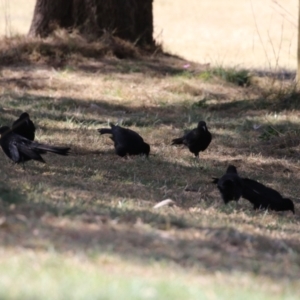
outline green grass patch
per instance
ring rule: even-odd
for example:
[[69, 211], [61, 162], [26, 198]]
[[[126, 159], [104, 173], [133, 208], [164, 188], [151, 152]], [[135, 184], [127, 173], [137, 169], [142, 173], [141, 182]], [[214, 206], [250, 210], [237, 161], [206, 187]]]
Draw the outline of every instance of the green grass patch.
[[251, 77], [250, 72], [247, 70], [243, 69], [229, 68], [217, 67], [211, 69], [204, 72], [199, 75], [199, 78], [206, 81], [211, 79], [214, 77], [218, 77], [227, 82], [232, 83], [239, 86], [249, 86]]

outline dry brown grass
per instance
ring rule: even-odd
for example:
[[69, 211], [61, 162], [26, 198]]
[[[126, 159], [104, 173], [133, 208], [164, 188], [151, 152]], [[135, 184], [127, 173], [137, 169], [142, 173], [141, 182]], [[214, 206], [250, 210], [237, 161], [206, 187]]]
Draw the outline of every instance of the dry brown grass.
[[[280, 282], [282, 277], [288, 280], [291, 290], [297, 278], [300, 246], [297, 237], [300, 209], [297, 198], [299, 193], [298, 143], [290, 143], [298, 134], [299, 112], [296, 100], [278, 101], [272, 96], [262, 99], [262, 86], [238, 87], [218, 79], [203, 81], [200, 72], [207, 72], [207, 66], [193, 64], [187, 69], [185, 60], [159, 55], [153, 58], [143, 58], [136, 60], [119, 60], [110, 56], [97, 60], [67, 61], [62, 68], [55, 69], [47, 64], [13, 65], [3, 67], [1, 73], [1, 124], [9, 124], [24, 110], [28, 111], [38, 127], [37, 137], [39, 141], [62, 145], [71, 145], [74, 154], [66, 158], [49, 155], [45, 157], [47, 165], [29, 162], [24, 170], [19, 166], [12, 166], [2, 154], [0, 159], [5, 176], [3, 181], [2, 198], [8, 202], [1, 202], [1, 244], [9, 251], [17, 245], [21, 249], [29, 248], [38, 253], [48, 253], [48, 249], [55, 248], [62, 255], [92, 253], [98, 257], [106, 253], [126, 258], [128, 264], [145, 263], [144, 269], [151, 274], [155, 273], [150, 264], [152, 260], [164, 262], [169, 271], [174, 263], [182, 270], [204, 274], [207, 279], [220, 271], [223, 277], [236, 271], [247, 281], [248, 273], [279, 287], [279, 292], [285, 294], [286, 288]], [[237, 205], [224, 206], [216, 189], [210, 183], [211, 177], [221, 175], [229, 163], [234, 163], [242, 175], [257, 179], [295, 200], [296, 214], [255, 212], [245, 200]], [[96, 129], [107, 125], [108, 121], [118, 122], [139, 132], [152, 147], [152, 155], [148, 161], [138, 157], [126, 160], [116, 157], [110, 139], [97, 133]], [[210, 147], [197, 163], [186, 149], [170, 146], [170, 140], [195, 124], [200, 119], [206, 120], [214, 138]], [[153, 211], [153, 204], [170, 197], [177, 205]], [[231, 289], [239, 288], [232, 284]], [[101, 269], [102, 259], [98, 263]]]
[[[46, 165], [30, 162], [24, 167], [11, 165], [1, 152], [0, 161], [2, 167], [0, 217], [1, 266], [5, 266], [5, 275], [0, 277], [5, 296], [11, 293], [14, 281], [8, 280], [23, 275], [34, 284], [32, 290], [39, 291], [40, 277], [48, 272], [47, 259], [55, 258], [60, 264], [53, 278], [62, 278], [72, 264], [82, 277], [95, 278], [90, 274], [109, 273], [112, 283], [119, 276], [148, 280], [168, 278], [174, 291], [178, 278], [187, 286], [199, 286], [208, 298], [254, 299], [297, 299], [300, 246], [298, 236], [300, 216], [299, 193], [299, 96], [291, 80], [279, 80], [274, 76], [256, 74], [251, 80], [250, 86], [238, 86], [220, 79], [208, 64], [201, 65], [158, 53], [145, 57], [132, 46], [121, 44], [121, 52], [130, 53], [135, 59], [120, 60], [112, 50], [112, 43], [90, 43], [76, 35], [66, 38], [63, 32], [45, 41], [29, 40], [19, 37], [2, 41], [0, 84], [0, 124], [9, 124], [23, 111], [28, 111], [38, 128], [37, 141], [72, 146], [72, 155], [64, 158], [49, 154], [45, 156]], [[229, 163], [236, 164], [241, 175], [256, 179], [278, 190], [295, 201], [297, 214], [254, 211], [245, 200], [225, 206], [210, 178], [222, 174]], [[115, 156], [110, 139], [97, 133], [96, 129], [107, 125], [109, 121], [118, 122], [139, 132], [152, 147], [149, 161], [139, 157], [122, 159]], [[201, 119], [206, 120], [213, 137], [210, 147], [202, 154], [199, 162], [184, 148], [170, 146], [170, 140], [188, 128], [192, 128]], [[175, 206], [153, 209], [153, 204], [168, 198], [174, 200]], [[71, 276], [66, 288], [81, 284]], [[189, 299], [174, 293], [178, 296], [152, 299]], [[169, 7], [168, 0], [160, 3], [165, 10]], [[31, 264], [37, 273], [30, 274]], [[231, 296], [236, 291], [240, 292], [235, 298]], [[25, 284], [18, 294], [23, 295]], [[201, 298], [199, 292], [192, 299]], [[263, 62], [262, 56], [258, 55], [258, 61]], [[232, 5], [231, 10], [241, 7]], [[121, 298], [117, 295], [108, 299]]]
[[[112, 36], [108, 33], [104, 35], [100, 40], [96, 41], [85, 38], [74, 32], [70, 34], [64, 30], [60, 30], [55, 32], [52, 36], [46, 39], [32, 38], [27, 38], [26, 36], [22, 36], [10, 38], [5, 38], [1, 40], [0, 53], [0, 61], [1, 65], [22, 64], [46, 64], [55, 67], [61, 67], [68, 64], [83, 62], [84, 60], [94, 58], [98, 59], [105, 56], [113, 56], [121, 59], [128, 58], [137, 58], [143, 54], [143, 50], [135, 48], [132, 44], [118, 38]], [[157, 49], [148, 49], [149, 53], [160, 51], [158, 47]]]

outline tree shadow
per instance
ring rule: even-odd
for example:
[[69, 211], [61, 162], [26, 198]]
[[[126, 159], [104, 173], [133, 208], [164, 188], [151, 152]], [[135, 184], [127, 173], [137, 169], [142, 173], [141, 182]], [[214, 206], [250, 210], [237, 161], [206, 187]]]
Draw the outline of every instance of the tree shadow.
[[[215, 187], [210, 184], [210, 178], [224, 169], [228, 162], [221, 162], [206, 155], [205, 161], [196, 162], [191, 158], [190, 165], [171, 162], [167, 156], [162, 157], [158, 154], [146, 161], [138, 157], [126, 160], [117, 157], [112, 149], [106, 151], [98, 150], [92, 151], [86, 146], [76, 146], [72, 156], [62, 159], [56, 156], [47, 155], [48, 167], [30, 162], [25, 173], [27, 185], [40, 183], [40, 188], [34, 187], [32, 193], [25, 202], [6, 212], [8, 230], [3, 233], [4, 247], [17, 246], [45, 250], [52, 246], [60, 252], [95, 250], [100, 253], [109, 252], [126, 259], [148, 263], [152, 261], [163, 261], [175, 263], [187, 269], [197, 266], [201, 270], [213, 273], [217, 271], [231, 272], [235, 270], [255, 274], [259, 273], [273, 279], [289, 278], [296, 281], [295, 272], [288, 268], [295, 263], [294, 269], [299, 267], [293, 253], [299, 253], [299, 245], [296, 240], [273, 238], [247, 232], [231, 227], [219, 227], [209, 224], [205, 226], [193, 219], [182, 215], [182, 211], [187, 212], [190, 207], [199, 207], [203, 210], [211, 208], [219, 209], [222, 204], [221, 199], [207, 196]], [[31, 114], [33, 119], [37, 116], [44, 121], [48, 120], [70, 122], [88, 131], [95, 130], [95, 136], [99, 135], [94, 128], [107, 123], [107, 119], [122, 120], [126, 126], [151, 127], [155, 129], [167, 125], [181, 130], [187, 119], [191, 122], [196, 122], [204, 116], [203, 108], [183, 105], [138, 107], [109, 103], [105, 100], [94, 99], [93, 106], [82, 99], [66, 98], [53, 99], [29, 94], [24, 97], [16, 96], [12, 102], [18, 114], [23, 103], [32, 107]], [[211, 122], [217, 129], [217, 123], [225, 116], [234, 116], [239, 109], [245, 105], [245, 111], [239, 115], [242, 119], [252, 107], [244, 101], [234, 108], [221, 106], [214, 110], [216, 114], [211, 118]], [[250, 121], [239, 128], [233, 124], [224, 124], [224, 118], [219, 126], [226, 126], [229, 133], [227, 139], [233, 134], [240, 138], [255, 125]], [[180, 209], [157, 212], [152, 209], [153, 204], [167, 198], [172, 198]], [[66, 137], [78, 131], [78, 128], [56, 129], [42, 124], [41, 129], [53, 133], [63, 131]], [[275, 131], [282, 132], [287, 126], [292, 131], [298, 132], [296, 124], [286, 122], [275, 126]], [[242, 147], [230, 143], [226, 144], [228, 153], [242, 151]], [[186, 185], [195, 185], [199, 192], [191, 193], [185, 191]], [[12, 123], [7, 114], [1, 117], [1, 121]], [[18, 178], [16, 170], [9, 170], [9, 176]], [[236, 221], [239, 226], [246, 221], [238, 217]], [[20, 226], [15, 227], [15, 223], [24, 225], [20, 232]], [[220, 134], [215, 134], [215, 138], [225, 138]], [[273, 174], [266, 174], [266, 179], [273, 177]], [[267, 150], [264, 155], [274, 155]], [[300, 221], [298, 212], [294, 219]], [[242, 153], [250, 153], [245, 147]], [[264, 151], [257, 148], [257, 153]], [[64, 225], [58, 222], [63, 219]], [[161, 137], [166, 140], [170, 137]], [[175, 235], [172, 230], [178, 231]], [[217, 223], [216, 216], [213, 221]]]
[[[188, 64], [196, 66], [198, 70], [202, 70], [206, 69], [207, 65], [190, 62], [178, 56], [163, 52], [159, 46], [148, 51], [141, 50], [130, 43], [122, 42], [117, 39], [111, 44], [101, 40], [97, 42], [89, 42], [78, 36], [64, 36], [54, 35], [53, 37], [43, 40], [39, 39], [13, 38], [3, 41], [1, 46], [0, 63], [7, 68], [12, 68], [26, 65], [27, 68], [36, 68], [53, 67], [57, 69], [73, 69], [87, 73], [95, 73], [100, 71], [105, 74], [147, 72], [149, 76], [176, 75], [185, 72], [184, 65]], [[22, 86], [27, 85], [21, 78], [15, 81]]]
[[34, 120], [35, 112], [41, 120], [63, 121], [67, 121], [83, 125], [83, 126], [108, 124], [107, 120], [113, 118], [119, 120], [125, 126], [130, 126], [134, 125], [138, 127], [153, 126], [158, 126], [161, 124], [169, 125], [182, 123], [183, 121], [196, 122], [203, 116], [202, 110], [187, 106], [178, 104], [174, 105], [152, 105], [146, 106], [142, 105], [133, 107], [127, 105], [112, 103], [104, 99], [96, 99], [88, 102], [82, 99], [61, 97], [57, 98], [53, 102], [53, 98], [45, 96], [37, 96], [30, 94], [21, 96], [17, 95], [10, 95], [14, 98], [9, 102], [15, 109], [11, 111], [17, 116], [24, 111], [17, 108], [26, 105], [31, 105], [30, 114]]
[[[297, 280], [295, 268], [299, 268], [294, 254], [300, 251], [299, 245], [296, 240], [273, 238], [253, 233], [242, 232], [235, 228], [197, 225], [191, 220], [184, 220], [179, 218], [174, 214], [163, 214], [148, 210], [126, 210], [119, 208], [113, 208], [109, 205], [102, 205], [98, 211], [88, 212], [81, 210], [64, 215], [60, 214], [58, 218], [48, 213], [55, 210], [49, 203], [47, 209], [39, 207], [32, 208], [32, 215], [40, 218], [38, 222], [25, 218], [21, 219], [12, 214], [8, 216], [7, 227], [10, 231], [5, 231], [4, 235], [18, 235], [18, 247], [45, 250], [51, 247], [62, 253], [95, 253], [99, 255], [107, 253], [119, 256], [123, 259], [135, 263], [150, 264], [154, 261], [159, 261], [163, 263], [174, 263], [188, 270], [191, 269], [213, 274], [218, 271], [229, 273], [236, 271], [254, 274], [260, 274], [274, 280], [288, 279]], [[4, 239], [3, 247], [15, 247], [15, 242], [14, 238]], [[18, 222], [26, 225], [22, 231], [13, 226], [13, 222]], [[180, 230], [180, 234], [174, 236], [174, 229]], [[43, 209], [48, 214], [40, 214]]]
[[296, 73], [297, 72], [284, 69], [272, 70], [267, 70], [255, 69], [257, 70], [253, 70], [254, 74], [259, 77], [267, 77], [280, 80], [283, 81], [287, 81], [294, 80], [296, 77]]
[[291, 93], [291, 94], [281, 98], [281, 97], [274, 99], [261, 98], [243, 99], [231, 101], [223, 101], [211, 102], [207, 99], [202, 99], [195, 103], [194, 106], [204, 108], [210, 111], [214, 112], [218, 112], [223, 115], [227, 115], [228, 117], [233, 116], [237, 114], [239, 115], [244, 112], [249, 111], [273, 111], [278, 113], [283, 111], [296, 110], [300, 110], [299, 98], [300, 100], [300, 94], [296, 92]]
[[9, 185], [14, 185], [9, 183], [10, 181], [7, 175], [3, 177], [7, 177], [5, 179], [0, 181], [0, 193], [1, 205], [2, 209], [6, 209], [12, 204], [18, 204], [23, 202], [26, 201], [26, 196], [22, 193], [21, 193], [18, 188], [12, 187]]
[[[216, 111], [214, 116], [207, 119], [205, 113], [201, 107], [188, 106], [185, 104], [181, 105], [157, 106], [142, 106], [131, 107], [127, 105], [110, 103], [106, 100], [96, 100], [89, 102], [82, 99], [61, 97], [53, 101], [52, 97], [28, 95], [23, 97], [15, 96], [12, 103], [16, 110], [16, 117], [23, 111], [17, 109], [17, 107], [22, 105], [31, 106], [30, 114], [33, 120], [35, 120], [35, 113], [38, 117], [35, 122], [40, 129], [45, 133], [50, 132], [51, 134], [58, 133], [62, 130], [43, 124], [43, 122], [52, 121], [62, 121], [67, 123], [74, 124], [74, 128], [64, 128], [64, 133], [77, 133], [81, 135], [89, 134], [90, 130], [95, 130], [95, 138], [100, 137], [96, 129], [108, 126], [108, 120], [112, 121], [126, 127], [134, 126], [139, 127], [152, 127], [154, 131], [159, 129], [164, 126], [172, 126], [171, 130], [179, 134], [183, 133], [187, 123], [196, 123], [202, 119], [208, 121], [208, 125], [213, 135], [213, 140], [222, 140], [223, 153], [235, 153], [248, 155], [253, 154], [258, 154], [266, 157], [279, 159], [288, 154], [291, 159], [297, 159], [297, 148], [299, 144], [297, 137], [299, 129], [298, 124], [288, 120], [274, 123], [276, 124], [269, 123], [268, 120], [257, 122], [253, 119], [245, 119], [248, 109], [244, 110], [237, 116], [235, 109], [229, 109], [225, 111], [221, 108]], [[102, 153], [97, 149], [91, 151], [80, 146], [74, 146], [74, 153], [81, 154], [88, 153], [93, 154]], [[4, 114], [1, 117], [3, 124], [11, 124], [13, 120], [9, 120], [8, 115]], [[219, 134], [213, 130], [226, 129], [226, 133]], [[171, 143], [171, 136], [167, 142], [167, 137], [163, 137], [165, 142]], [[247, 131], [249, 139], [245, 141], [244, 136]], [[231, 114], [236, 116], [233, 121], [230, 118]], [[43, 120], [40, 127], [39, 120]], [[243, 102], [247, 103], [246, 99]], [[231, 121], [227, 122], [229, 118]]]

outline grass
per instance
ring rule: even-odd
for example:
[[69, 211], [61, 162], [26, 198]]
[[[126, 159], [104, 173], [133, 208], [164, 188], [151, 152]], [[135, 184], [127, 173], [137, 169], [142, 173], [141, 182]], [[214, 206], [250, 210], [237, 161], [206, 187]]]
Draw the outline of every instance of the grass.
[[[2, 67], [0, 124], [10, 124], [23, 110], [29, 112], [37, 127], [37, 141], [72, 147], [72, 154], [65, 158], [49, 154], [45, 156], [46, 165], [30, 162], [24, 167], [11, 165], [2, 153], [0, 160], [5, 177], [1, 180], [0, 195], [2, 199], [0, 220], [2, 253], [0, 282], [2, 297], [10, 299], [34, 299], [41, 295], [46, 299], [55, 294], [56, 298], [155, 299], [222, 299], [227, 298], [296, 299], [299, 295], [297, 284], [300, 245], [297, 238], [299, 222], [298, 183], [298, 110], [295, 105], [297, 93], [284, 105], [275, 97], [277, 85], [279, 95], [292, 90], [284, 82], [255, 79], [253, 84], [240, 87], [220, 79], [208, 81], [198, 75], [209, 70], [191, 62], [188, 77], [181, 59], [159, 55], [154, 58], [141, 58], [137, 60], [121, 60], [105, 56], [100, 59], [67, 60], [61, 68], [53, 69], [52, 65], [31, 62], [21, 69], [18, 62]], [[296, 213], [255, 212], [245, 200], [225, 206], [210, 178], [221, 175], [229, 163], [235, 164], [242, 175], [256, 179], [278, 190], [295, 201]], [[98, 128], [107, 126], [108, 122], [117, 122], [138, 131], [151, 146], [151, 155], [149, 160], [138, 157], [122, 159], [115, 156], [110, 139], [97, 133]], [[172, 137], [179, 136], [186, 129], [193, 128], [201, 118], [206, 120], [214, 141], [198, 162], [186, 149], [169, 145]], [[152, 209], [157, 202], [169, 198], [176, 202], [175, 206]], [[273, 91], [267, 98], [263, 98], [271, 83]], [[127, 72], [136, 63], [141, 71]]]
[[199, 75], [201, 79], [206, 80], [212, 79], [215, 76], [220, 78], [225, 81], [241, 86], [249, 85], [250, 83], [251, 76], [248, 70], [243, 69], [241, 70], [233, 68], [216, 67], [204, 72]]
[[66, 63], [72, 61], [78, 63], [90, 58], [108, 56], [120, 57], [120, 55], [124, 58], [137, 58], [142, 53], [140, 51], [129, 43], [113, 37], [108, 38], [105, 36], [98, 41], [90, 41], [82, 37], [77, 33], [75, 32], [71, 34], [63, 30], [59, 30], [54, 33], [54, 35], [44, 40], [40, 39], [29, 39], [24, 36], [16, 36], [12, 38], [6, 38], [1, 41], [1, 50], [0, 61], [1, 65], [9, 65], [13, 63], [22, 63], [29, 64], [33, 62], [35, 64], [50, 64], [55, 67], [64, 67], [64, 74], [72, 71]]
[[[72, 154], [66, 158], [48, 154], [44, 156], [47, 164], [29, 162], [24, 167], [12, 165], [0, 152], [1, 173], [0, 184], [0, 298], [7, 299], [270, 299], [298, 299], [300, 294], [298, 280], [300, 268], [299, 217], [299, 94], [290, 76], [286, 78], [276, 69], [293, 61], [287, 46], [294, 47], [290, 24], [280, 34], [278, 16], [274, 16], [275, 27], [260, 33], [262, 37], [270, 36], [273, 49], [283, 39], [279, 62], [269, 73], [249, 69], [253, 66], [261, 68], [266, 61], [261, 45], [251, 44], [245, 36], [258, 37], [245, 14], [250, 8], [242, 2], [231, 2], [229, 23], [225, 14], [212, 18], [223, 4], [218, 1], [212, 3], [188, 1], [184, 6], [172, 5], [167, 0], [154, 3], [156, 31], [163, 27], [164, 46], [195, 60], [216, 64], [199, 64], [159, 53], [147, 57], [130, 45], [120, 42], [118, 50], [127, 54], [128, 59], [118, 59], [110, 47], [100, 42], [90, 43], [76, 34], [68, 36], [63, 31], [44, 41], [36, 39], [28, 40], [21, 36], [1, 40], [0, 101], [0, 124], [11, 124], [21, 112], [28, 111], [37, 127], [37, 140], [46, 143], [72, 146]], [[216, 188], [211, 183], [211, 177], [222, 175], [229, 163], [236, 165], [241, 175], [256, 179], [294, 200], [297, 214], [254, 211], [246, 200], [224, 206]], [[106, 127], [110, 121], [137, 130], [152, 147], [149, 160], [138, 157], [122, 159], [115, 156], [110, 138], [98, 135], [97, 128]], [[186, 148], [170, 146], [171, 139], [194, 127], [201, 118], [206, 121], [214, 137], [210, 146], [196, 161]], [[195, 26], [195, 18], [185, 19], [185, 27], [177, 20], [192, 7], [195, 16], [198, 9], [208, 12], [200, 18], [202, 24], [213, 21], [215, 25]], [[198, 28], [206, 28], [218, 42], [205, 47], [206, 35], [196, 40]], [[253, 0], [254, 10], [257, 6], [265, 29], [268, 19], [268, 8]], [[234, 59], [231, 65], [237, 66], [236, 50], [241, 43], [243, 37], [244, 52], [238, 68], [226, 67]], [[153, 209], [154, 204], [166, 199], [172, 199], [176, 205]], [[237, 34], [225, 40], [221, 29]], [[174, 22], [182, 28], [194, 28], [188, 33], [181, 34]], [[269, 57], [267, 62], [273, 64], [273, 58]], [[241, 19], [248, 21], [242, 27]]]

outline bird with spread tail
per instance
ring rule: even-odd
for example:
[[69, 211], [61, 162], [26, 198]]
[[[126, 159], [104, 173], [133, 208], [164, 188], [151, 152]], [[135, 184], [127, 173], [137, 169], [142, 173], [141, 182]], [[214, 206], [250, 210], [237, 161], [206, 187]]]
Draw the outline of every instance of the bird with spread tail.
[[42, 158], [41, 154], [48, 152], [50, 152], [61, 155], [65, 156], [69, 154], [70, 148], [68, 147], [62, 147], [52, 146], [32, 141], [18, 134], [14, 133], [12, 129], [7, 126], [2, 126], [0, 129], [0, 133], [1, 137], [0, 140], [0, 145], [5, 154], [15, 163], [23, 163], [30, 160], [35, 160], [40, 162], [45, 163], [44, 159]]

